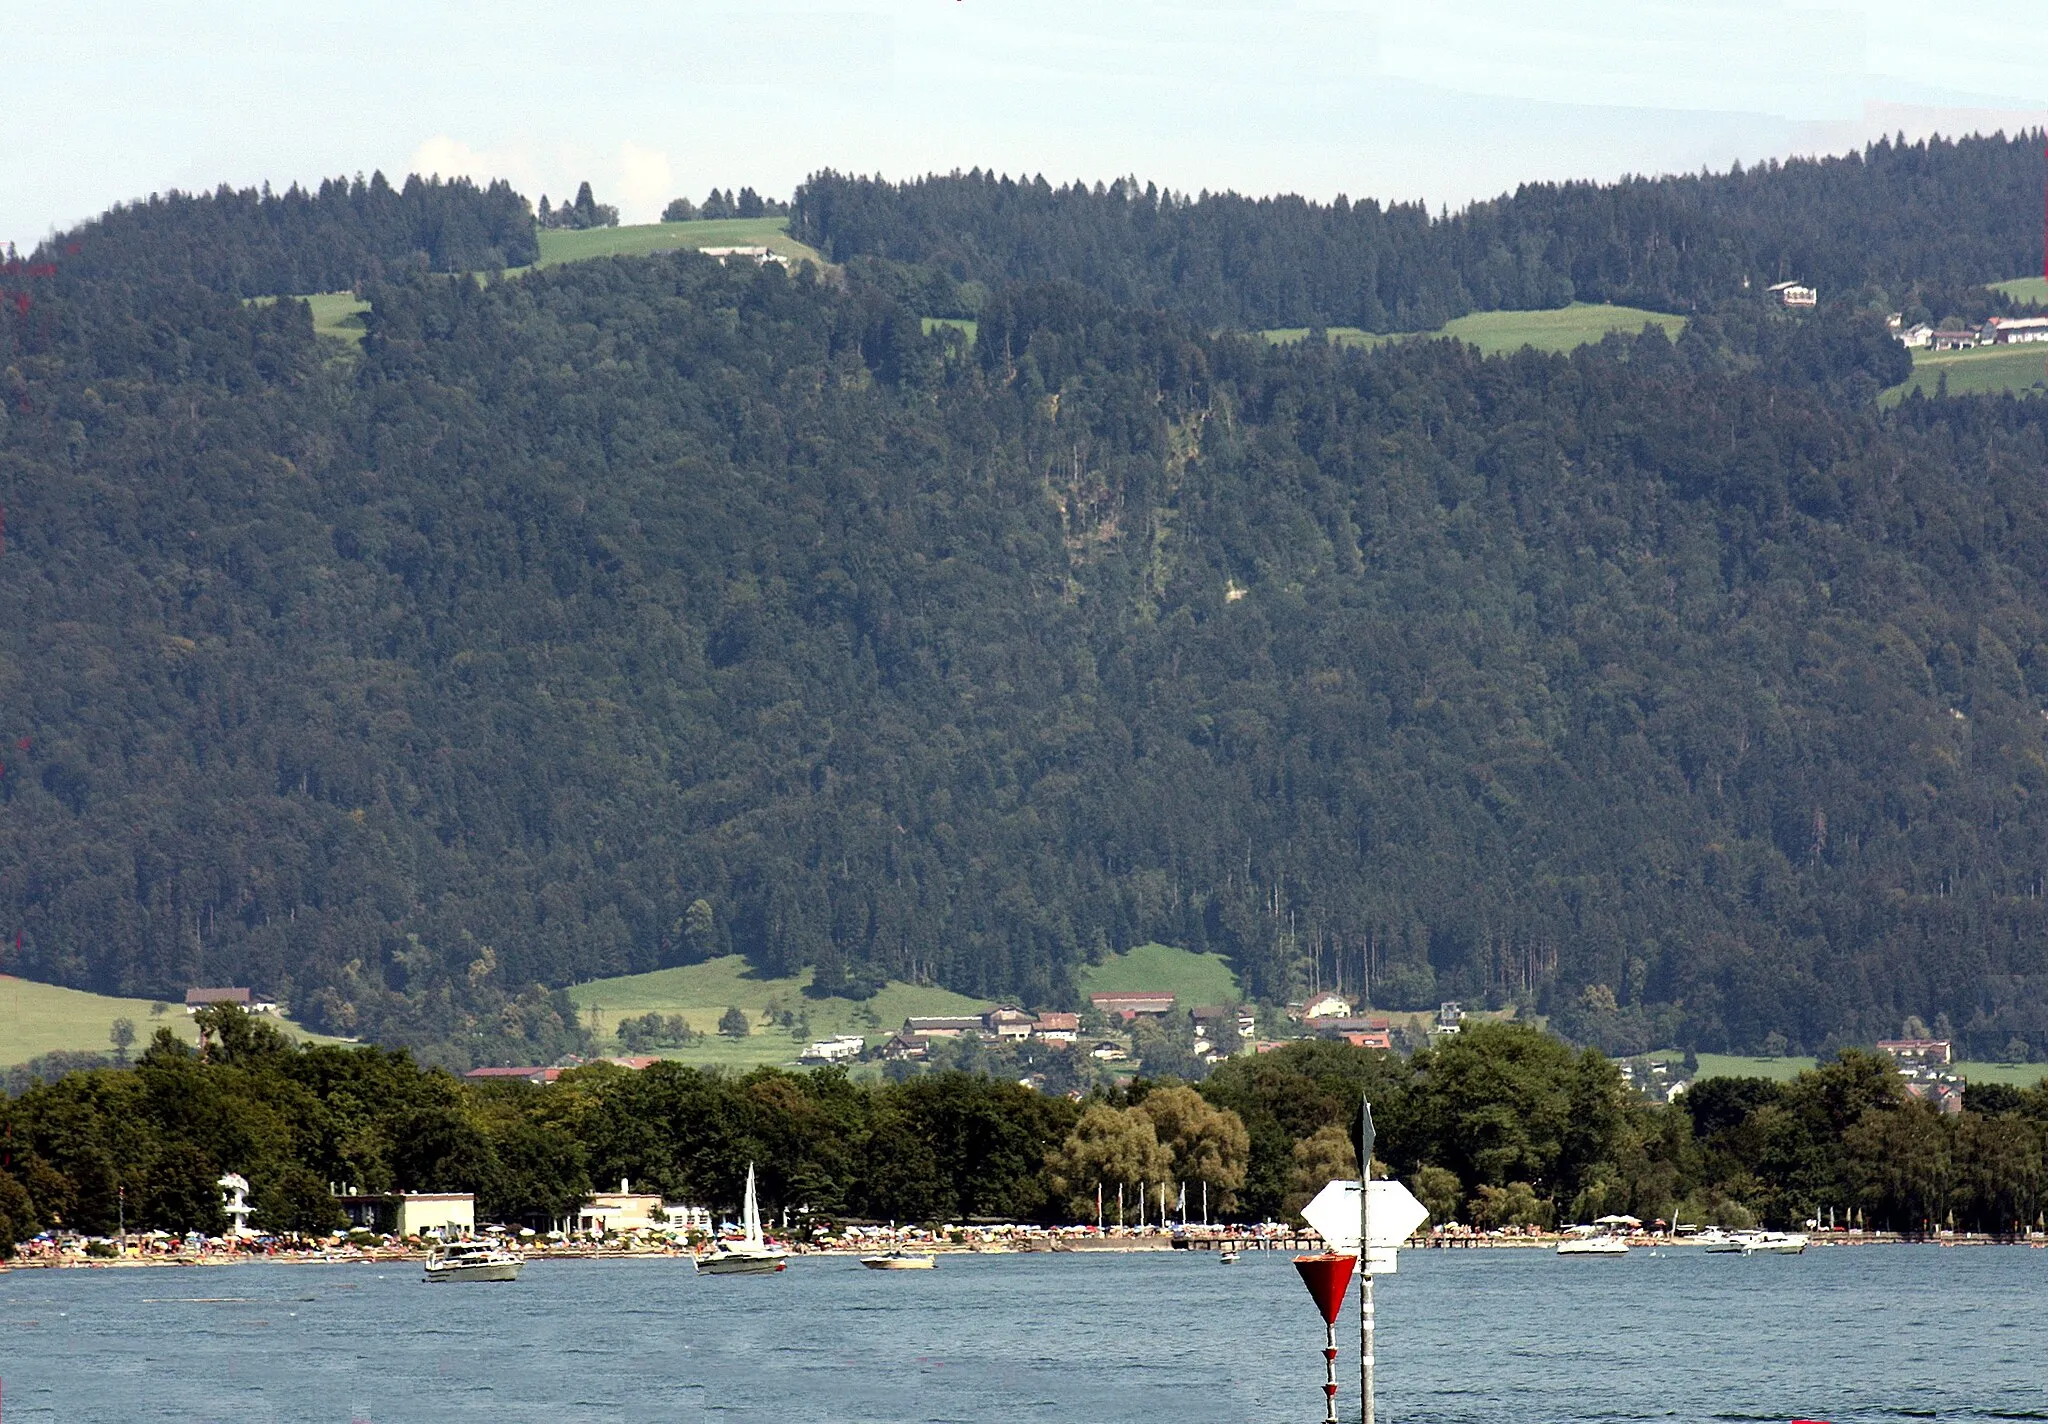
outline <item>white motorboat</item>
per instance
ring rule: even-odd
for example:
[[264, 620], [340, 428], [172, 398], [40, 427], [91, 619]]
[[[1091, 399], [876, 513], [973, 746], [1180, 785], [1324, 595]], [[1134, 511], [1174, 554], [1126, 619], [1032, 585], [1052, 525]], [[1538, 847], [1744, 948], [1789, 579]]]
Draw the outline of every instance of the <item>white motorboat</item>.
[[1629, 1253], [1630, 1248], [1627, 1242], [1619, 1236], [1602, 1233], [1600, 1234], [1576, 1236], [1560, 1242], [1556, 1254], [1563, 1256], [1605, 1257], [1624, 1256]]
[[920, 1254], [893, 1250], [888, 1252], [860, 1257], [861, 1265], [874, 1270], [927, 1270], [935, 1268], [935, 1258], [928, 1254]]
[[757, 1197], [754, 1165], [750, 1163], [746, 1181], [741, 1240], [720, 1239], [706, 1252], [693, 1259], [697, 1273], [719, 1275], [742, 1274], [769, 1274], [782, 1271], [786, 1266], [786, 1252], [768, 1245], [762, 1232]]
[[1692, 1243], [1708, 1252], [1719, 1253], [1736, 1253], [1742, 1250], [1745, 1240], [1755, 1233], [1747, 1231], [1729, 1231], [1716, 1227], [1709, 1227], [1691, 1238]]
[[462, 1281], [515, 1281], [524, 1265], [524, 1256], [491, 1242], [450, 1242], [430, 1252], [424, 1268], [424, 1281], [431, 1283]]
[[1744, 1257], [1759, 1254], [1780, 1254], [1795, 1255], [1802, 1254], [1808, 1245], [1808, 1237], [1801, 1233], [1788, 1233], [1773, 1231], [1762, 1231], [1751, 1234], [1739, 1249]]
[[1226, 1265], [1236, 1264], [1239, 1259], [1239, 1253], [1235, 1250], [1224, 1250], [1219, 1255], [1219, 1263]]

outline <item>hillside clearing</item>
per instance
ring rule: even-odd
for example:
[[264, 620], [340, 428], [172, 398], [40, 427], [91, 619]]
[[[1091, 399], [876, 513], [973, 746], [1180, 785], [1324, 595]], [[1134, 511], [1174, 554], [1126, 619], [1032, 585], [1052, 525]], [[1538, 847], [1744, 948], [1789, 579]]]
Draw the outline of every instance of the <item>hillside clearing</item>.
[[1987, 284], [1991, 290], [2001, 292], [2016, 301], [2041, 303], [2048, 304], [2048, 277], [2038, 276], [2028, 276]]
[[788, 259], [812, 262], [822, 268], [828, 265], [820, 253], [788, 236], [786, 217], [749, 219], [722, 219], [585, 229], [546, 229], [539, 233], [540, 259], [529, 269], [511, 269], [515, 272], [604, 257], [647, 255], [708, 247], [764, 246]]
[[1101, 964], [1083, 967], [1077, 976], [1082, 995], [1111, 992], [1173, 992], [1180, 1008], [1238, 1003], [1242, 997], [1235, 974], [1221, 954], [1195, 952], [1154, 942], [1137, 946], [1123, 953], [1109, 956]]
[[[1698, 1078], [1721, 1077], [1750, 1077], [1787, 1082], [1816, 1066], [1815, 1058], [1795, 1056], [1771, 1057], [1702, 1053], [1697, 1055]], [[2006, 1064], [1959, 1060], [1950, 1066], [1967, 1082], [2005, 1083], [2023, 1087], [2031, 1086], [2048, 1076], [2048, 1067], [2040, 1064]], [[1652, 1060], [1678, 1065], [1684, 1056], [1676, 1050], [1659, 1050], [1649, 1055]]]
[[2020, 393], [2048, 389], [2048, 345], [2033, 343], [1942, 352], [1916, 351], [1913, 372], [1909, 379], [1881, 394], [1880, 405], [1894, 406], [1916, 390], [1932, 398], [1942, 389], [1944, 375], [1949, 395]]
[[[585, 982], [566, 991], [598, 1035], [606, 1052], [619, 1052], [615, 1029], [619, 1020], [651, 1012], [680, 1016], [706, 1037], [686, 1048], [658, 1050], [662, 1056], [695, 1066], [750, 1067], [792, 1063], [811, 1040], [843, 1033], [860, 1033], [872, 1043], [900, 1029], [906, 1017], [980, 1013], [987, 1003], [941, 989], [891, 982], [869, 1001], [806, 998], [813, 970], [781, 978], [761, 977], [737, 954], [697, 964]], [[729, 1006], [746, 1012], [753, 1030], [745, 1039], [724, 1039], [717, 1034], [718, 1020]], [[799, 1033], [774, 1022], [784, 1010], [797, 1016]]]
[[[1685, 317], [1610, 304], [1575, 303], [1563, 309], [1477, 312], [1455, 319], [1436, 331], [1423, 333], [1377, 334], [1350, 327], [1328, 328], [1328, 337], [1336, 346], [1368, 348], [1403, 339], [1450, 337], [1472, 344], [1487, 354], [1499, 354], [1527, 347], [1550, 352], [1562, 352], [1599, 341], [1613, 332], [1631, 336], [1647, 325], [1659, 326], [1673, 339], [1685, 328]], [[1269, 342], [1284, 344], [1305, 339], [1309, 332], [1303, 328], [1283, 328], [1262, 332]]]

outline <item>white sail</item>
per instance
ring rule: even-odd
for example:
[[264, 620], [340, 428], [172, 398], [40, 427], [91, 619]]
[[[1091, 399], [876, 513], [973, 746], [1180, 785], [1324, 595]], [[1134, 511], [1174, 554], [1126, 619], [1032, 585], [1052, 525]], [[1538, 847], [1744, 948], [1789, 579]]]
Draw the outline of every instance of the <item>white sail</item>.
[[761, 1225], [758, 1206], [754, 1165], [750, 1163], [746, 1184], [743, 1217], [743, 1226], [747, 1248], [757, 1250], [765, 1249], [765, 1241]]

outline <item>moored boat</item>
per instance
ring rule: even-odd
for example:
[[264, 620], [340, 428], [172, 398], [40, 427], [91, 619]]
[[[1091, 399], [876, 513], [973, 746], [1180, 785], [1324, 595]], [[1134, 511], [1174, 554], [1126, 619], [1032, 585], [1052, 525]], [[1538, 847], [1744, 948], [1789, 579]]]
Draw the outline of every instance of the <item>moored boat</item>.
[[1562, 1256], [1604, 1257], [1623, 1256], [1629, 1253], [1630, 1248], [1627, 1242], [1619, 1237], [1608, 1233], [1573, 1237], [1560, 1242], [1556, 1254]]
[[516, 1281], [524, 1263], [523, 1256], [490, 1242], [456, 1242], [434, 1249], [429, 1255], [424, 1268], [424, 1281], [431, 1283], [466, 1281]]
[[782, 1271], [786, 1266], [786, 1252], [768, 1245], [763, 1234], [759, 1214], [754, 1166], [750, 1163], [746, 1181], [742, 1224], [743, 1234], [739, 1241], [720, 1239], [706, 1253], [693, 1258], [698, 1273], [718, 1275], [751, 1274], [769, 1274]]
[[927, 1270], [935, 1268], [935, 1259], [930, 1255], [893, 1250], [888, 1252], [860, 1257], [861, 1265], [874, 1270]]
[[1741, 1247], [1741, 1254], [1745, 1256], [1760, 1254], [1803, 1254], [1808, 1242], [1807, 1236], [1801, 1233], [1788, 1233], [1773, 1231], [1761, 1231], [1753, 1234]]

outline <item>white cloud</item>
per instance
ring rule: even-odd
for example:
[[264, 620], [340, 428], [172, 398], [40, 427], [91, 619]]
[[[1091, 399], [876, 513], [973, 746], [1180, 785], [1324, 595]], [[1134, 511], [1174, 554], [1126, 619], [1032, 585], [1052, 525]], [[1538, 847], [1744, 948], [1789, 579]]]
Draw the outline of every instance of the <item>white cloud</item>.
[[631, 223], [656, 221], [668, 200], [676, 196], [675, 181], [668, 156], [659, 150], [628, 141], [621, 145], [617, 162], [618, 186], [615, 195], [605, 195], [605, 200], [614, 200], [621, 210], [622, 221]]

